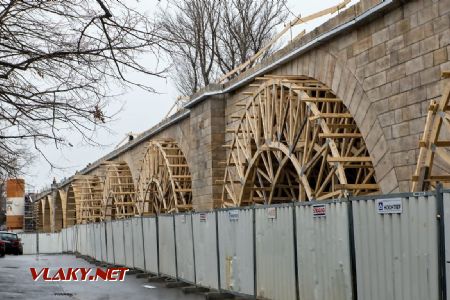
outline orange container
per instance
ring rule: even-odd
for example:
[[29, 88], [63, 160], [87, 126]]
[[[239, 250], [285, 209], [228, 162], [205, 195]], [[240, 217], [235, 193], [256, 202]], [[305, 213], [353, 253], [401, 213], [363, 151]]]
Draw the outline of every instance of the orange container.
[[25, 183], [24, 179], [8, 179], [6, 183], [6, 194], [7, 198], [20, 197], [24, 197], [25, 189]]

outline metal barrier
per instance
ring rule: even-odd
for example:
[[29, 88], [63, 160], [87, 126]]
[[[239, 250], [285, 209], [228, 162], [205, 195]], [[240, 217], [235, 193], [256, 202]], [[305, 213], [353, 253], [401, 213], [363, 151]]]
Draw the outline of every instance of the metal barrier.
[[193, 243], [193, 237], [192, 214], [179, 214], [175, 216], [175, 233], [176, 239], [178, 278], [183, 281], [195, 284], [196, 279], [195, 278], [194, 254]]
[[159, 261], [159, 271], [160, 273], [173, 278], [177, 278], [176, 253], [174, 231], [174, 217], [171, 215], [162, 215], [158, 217], [158, 229]]
[[295, 211], [296, 229], [297, 255], [298, 271], [299, 293], [300, 299], [322, 300], [329, 299], [342, 300], [353, 299], [351, 262], [350, 255], [349, 229], [348, 214], [349, 205], [345, 202], [332, 202], [312, 205], [306, 205], [296, 206]]
[[62, 246], [61, 237], [60, 233], [39, 233], [39, 238], [38, 236], [39, 244], [39, 253], [44, 254], [53, 254], [62, 253]]
[[125, 266], [129, 267], [130, 268], [134, 268], [134, 261], [133, 254], [134, 256], [133, 245], [133, 233], [132, 228], [131, 219], [126, 219], [121, 221], [123, 223], [124, 233], [125, 262]]
[[159, 265], [158, 260], [159, 262], [158, 251], [158, 237], [157, 218], [151, 217], [142, 217], [143, 237], [143, 241], [145, 264], [145, 270], [150, 273], [157, 274], [159, 273]]
[[136, 217], [131, 219], [132, 232], [133, 236], [133, 256], [134, 268], [142, 270], [145, 270], [144, 244], [143, 237], [143, 229], [142, 218], [141, 218]]
[[216, 213], [211, 212], [209, 213], [194, 213], [193, 216], [194, 242], [194, 255], [195, 259], [196, 281], [197, 285], [210, 288], [219, 289], [219, 283], [218, 262], [217, 258], [218, 252], [217, 246], [216, 223]]
[[294, 240], [293, 211], [292, 206], [274, 206], [276, 207], [262, 208], [255, 209], [255, 223], [256, 239], [255, 243], [256, 249], [256, 270], [257, 296], [272, 299], [296, 299], [296, 272], [295, 263]]
[[[352, 200], [353, 211], [354, 235], [358, 298], [363, 299], [439, 299], [438, 236], [437, 203], [434, 195], [407, 198], [403, 197], [387, 195], [382, 198], [365, 200]], [[386, 213], [381, 209], [388, 206], [391, 212]], [[393, 210], [399, 206], [398, 213]]]
[[112, 221], [107, 221], [105, 222], [106, 230], [106, 257], [107, 255], [106, 262], [107, 262], [111, 264], [115, 264], [114, 249], [114, 239], [113, 232]]
[[253, 232], [253, 209], [233, 209], [218, 212], [218, 224], [219, 234], [218, 236], [221, 288], [228, 291], [251, 295], [254, 295], [254, 255]]
[[335, 201], [302, 203], [219, 210], [205, 213], [190, 213], [109, 221], [97, 224], [83, 224], [64, 229], [61, 233], [19, 234], [24, 244], [24, 253], [60, 253], [64, 251], [75, 251], [109, 263], [141, 269], [151, 273], [164, 275], [201, 286], [228, 292], [270, 299], [310, 299], [315, 300], [340, 299], [446, 299], [447, 267], [450, 259], [450, 228], [450, 205], [450, 191], [438, 191], [431, 193], [402, 194], [392, 195], [357, 197]]
[[125, 266], [126, 264], [125, 250], [124, 235], [124, 230], [123, 221], [113, 221], [112, 224], [112, 233], [114, 242], [113, 243], [114, 263], [118, 265]]

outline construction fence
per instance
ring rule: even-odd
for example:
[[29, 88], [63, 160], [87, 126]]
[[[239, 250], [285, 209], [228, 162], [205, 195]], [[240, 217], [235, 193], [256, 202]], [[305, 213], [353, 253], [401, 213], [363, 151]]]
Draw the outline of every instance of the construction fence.
[[340, 299], [344, 300], [353, 299], [377, 300], [382, 299], [446, 299], [447, 273], [446, 265], [450, 258], [450, 237], [445, 236], [450, 233], [450, 192], [441, 190], [434, 192], [361, 197], [325, 202], [313, 202], [219, 210], [203, 213], [188, 213], [150, 217], [142, 217], [73, 226], [58, 233], [21, 234], [25, 254], [75, 252], [110, 264], [128, 267], [221, 291], [270, 299]]

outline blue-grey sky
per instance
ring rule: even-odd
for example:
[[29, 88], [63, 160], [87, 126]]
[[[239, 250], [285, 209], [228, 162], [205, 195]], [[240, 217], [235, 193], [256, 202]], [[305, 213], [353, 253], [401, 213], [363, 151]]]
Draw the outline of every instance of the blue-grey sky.
[[[74, 146], [70, 148], [55, 149], [54, 143], [44, 146], [43, 150], [54, 165], [58, 167], [53, 169], [42, 157], [37, 156], [33, 163], [26, 171], [25, 179], [29, 190], [40, 190], [49, 185], [54, 176], [58, 181], [65, 177], [69, 177], [89, 163], [94, 161], [114, 149], [119, 142], [130, 132], [139, 133], [153, 126], [163, 118], [173, 104], [178, 94], [170, 78], [149, 78], [151, 86], [157, 90], [159, 94], [152, 94], [136, 88], [129, 89], [112, 101], [109, 108], [111, 112], [119, 111], [112, 122], [108, 124], [109, 130], [101, 130], [95, 134], [95, 139], [104, 147], [94, 147], [82, 143], [77, 135], [68, 138]], [[288, 7], [291, 12], [286, 22], [292, 20], [295, 14], [305, 16], [341, 2], [341, 0], [322, 0], [318, 1], [302, 0], [288, 0]], [[299, 31], [304, 29], [308, 31], [329, 19], [329, 15], [304, 25], [299, 25], [292, 33], [293, 37]], [[146, 0], [139, 2], [150, 16], [161, 2], [157, 0]], [[155, 65], [156, 59], [151, 55], [141, 58], [150, 65]], [[130, 78], [138, 79], [136, 74], [129, 74]], [[288, 40], [291, 34], [287, 33], [284, 41]], [[358, 1], [352, 0], [351, 5]]]

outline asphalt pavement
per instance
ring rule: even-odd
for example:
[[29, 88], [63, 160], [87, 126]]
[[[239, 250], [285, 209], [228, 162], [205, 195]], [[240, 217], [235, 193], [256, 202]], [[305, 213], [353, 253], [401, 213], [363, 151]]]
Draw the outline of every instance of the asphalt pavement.
[[34, 267], [38, 270], [45, 267], [50, 267], [50, 274], [54, 273], [60, 268], [76, 268], [80, 267], [93, 268], [98, 268], [88, 263], [84, 260], [71, 255], [26, 255], [20, 256], [8, 255], [0, 260], [0, 299], [55, 299], [62, 300], [67, 299], [94, 300], [120, 299], [135, 300], [143, 299], [156, 300], [170, 300], [175, 299], [192, 300], [205, 299], [204, 295], [192, 294], [185, 294], [178, 288], [166, 288], [163, 283], [150, 283], [144, 278], [138, 278], [134, 275], [126, 274], [124, 281], [108, 282], [102, 280], [96, 281], [47, 282], [41, 279], [33, 281], [29, 267]]

